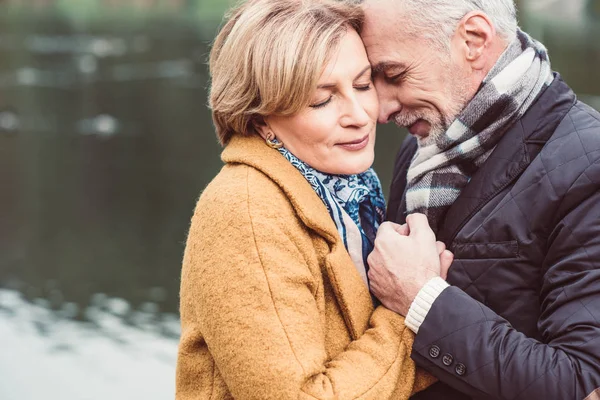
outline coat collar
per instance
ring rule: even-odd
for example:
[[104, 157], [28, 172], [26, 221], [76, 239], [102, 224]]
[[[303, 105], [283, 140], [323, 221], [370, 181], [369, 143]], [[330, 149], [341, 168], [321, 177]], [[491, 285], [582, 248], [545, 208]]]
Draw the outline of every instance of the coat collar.
[[306, 226], [314, 230], [329, 243], [333, 244], [340, 240], [334, 223], [331, 219], [324, 204], [300, 172], [276, 150], [269, 148], [261, 138], [255, 135], [249, 136], [234, 135], [220, 156], [224, 163], [236, 163], [248, 165], [266, 175], [280, 187], [291, 202], [299, 217]]
[[506, 187], [519, 176], [530, 164], [554, 132], [560, 122], [572, 107], [576, 100], [574, 93], [557, 73], [553, 82], [539, 97], [522, 118], [513, 125], [504, 135], [488, 159], [475, 174], [448, 211], [438, 234], [438, 239], [451, 246], [456, 236], [465, 223], [495, 195]]
[[223, 151], [221, 158], [223, 162], [233, 164], [245, 164], [259, 171], [264, 174], [280, 187], [290, 201], [298, 216], [305, 226], [314, 231], [328, 243], [330, 251], [325, 260], [325, 267], [335, 294], [352, 337], [356, 339], [361, 336], [366, 329], [369, 317], [373, 310], [371, 297], [369, 292], [353, 263], [323, 202], [300, 172], [276, 150], [269, 148], [261, 138], [255, 135], [249, 136], [235, 135]]

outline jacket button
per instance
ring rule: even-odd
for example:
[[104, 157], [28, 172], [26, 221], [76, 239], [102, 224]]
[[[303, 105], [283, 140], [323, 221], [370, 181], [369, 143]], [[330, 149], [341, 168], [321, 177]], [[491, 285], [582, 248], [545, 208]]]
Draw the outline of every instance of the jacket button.
[[438, 358], [441, 352], [441, 349], [436, 345], [434, 345], [430, 347], [429, 352], [430, 357], [434, 358]]
[[445, 354], [442, 359], [442, 361], [445, 366], [451, 366], [454, 360], [452, 355], [450, 354]]
[[455, 370], [456, 374], [460, 376], [464, 376], [465, 375], [467, 370], [465, 365], [461, 363], [458, 363], [456, 366]]

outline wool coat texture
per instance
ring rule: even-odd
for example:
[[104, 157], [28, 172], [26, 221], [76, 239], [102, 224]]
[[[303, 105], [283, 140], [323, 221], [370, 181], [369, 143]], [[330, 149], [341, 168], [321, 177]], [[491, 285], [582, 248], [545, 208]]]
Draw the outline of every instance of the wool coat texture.
[[434, 383], [434, 378], [416, 367], [410, 356], [414, 335], [404, 326], [404, 318], [381, 306], [374, 309], [369, 291], [353, 263], [324, 204], [301, 174], [278, 152], [270, 148], [257, 136], [236, 136], [227, 146], [221, 156], [226, 165], [201, 195], [191, 222], [182, 268], [180, 309], [182, 329], [177, 365], [176, 400], [223, 399], [404, 399]]

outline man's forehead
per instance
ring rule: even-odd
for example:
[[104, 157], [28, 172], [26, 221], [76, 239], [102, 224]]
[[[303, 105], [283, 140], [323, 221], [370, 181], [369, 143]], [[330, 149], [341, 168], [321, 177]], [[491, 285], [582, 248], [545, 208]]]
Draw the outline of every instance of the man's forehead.
[[402, 19], [399, 14], [395, 1], [385, 0], [369, 0], [363, 6], [365, 13], [365, 19], [361, 33], [361, 38], [367, 47], [378, 45], [385, 45], [391, 41], [397, 40], [399, 36], [402, 36]]
[[362, 6], [367, 25], [376, 25], [376, 26], [396, 21], [402, 7], [402, 0], [367, 0], [362, 2]]
[[367, 52], [367, 55], [372, 65], [380, 71], [390, 66], [397, 57], [400, 50], [406, 48], [400, 39], [400, 34], [394, 31], [385, 33], [384, 30], [374, 32], [367, 30], [360, 33]]

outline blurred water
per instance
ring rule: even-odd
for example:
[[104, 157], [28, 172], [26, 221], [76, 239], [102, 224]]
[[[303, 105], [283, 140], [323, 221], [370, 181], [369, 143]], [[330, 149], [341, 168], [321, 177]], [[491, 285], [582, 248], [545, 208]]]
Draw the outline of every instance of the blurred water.
[[[205, 62], [216, 24], [170, 15], [155, 15], [142, 21], [97, 19], [84, 26], [57, 14], [0, 14], [0, 338], [0, 353], [10, 348], [13, 356], [40, 366], [27, 372], [35, 377], [56, 362], [64, 371], [44, 381], [50, 387], [61, 388], [70, 377], [93, 387], [105, 387], [94, 395], [72, 388], [67, 392], [45, 390], [46, 399], [138, 398], [124, 389], [124, 375], [134, 387], [143, 375], [131, 372], [146, 365], [147, 384], [158, 389], [146, 399], [161, 398], [171, 389], [178, 328], [177, 315], [180, 263], [190, 216], [199, 193], [222, 166], [206, 103], [207, 72]], [[600, 1], [563, 2], [534, 0], [524, 3], [528, 11], [521, 18], [525, 28], [548, 46], [554, 67], [588, 103], [600, 110]], [[404, 133], [393, 127], [379, 128], [376, 165], [386, 190], [390, 182], [393, 157]], [[0, 363], [0, 399], [37, 399], [37, 395], [22, 388], [19, 378], [29, 366]], [[77, 365], [86, 365], [90, 358], [96, 360], [99, 380], [86, 381]], [[126, 368], [110, 372], [112, 363]]]

